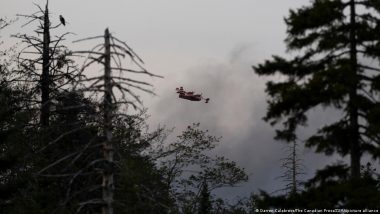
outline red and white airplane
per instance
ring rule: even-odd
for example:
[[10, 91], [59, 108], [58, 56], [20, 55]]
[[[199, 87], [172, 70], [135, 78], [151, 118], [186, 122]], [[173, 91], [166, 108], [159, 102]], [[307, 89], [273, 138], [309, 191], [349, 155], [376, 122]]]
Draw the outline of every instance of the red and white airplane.
[[176, 88], [176, 92], [179, 94], [179, 98], [186, 99], [192, 101], [198, 101], [205, 100], [205, 103], [208, 103], [210, 99], [208, 98], [203, 98], [201, 94], [194, 94], [194, 92], [192, 91], [187, 92], [183, 89], [182, 85], [180, 88]]

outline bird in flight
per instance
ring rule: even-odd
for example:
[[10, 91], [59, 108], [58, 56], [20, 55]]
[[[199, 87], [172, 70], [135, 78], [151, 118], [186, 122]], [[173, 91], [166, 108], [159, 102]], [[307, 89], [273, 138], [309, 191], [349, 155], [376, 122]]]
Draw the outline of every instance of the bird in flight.
[[205, 100], [205, 103], [208, 103], [210, 99], [208, 98], [203, 98], [201, 94], [194, 94], [194, 92], [190, 91], [186, 92], [183, 88], [182, 85], [180, 88], [176, 88], [177, 93], [179, 94], [179, 98], [186, 99], [192, 101], [198, 101]]
[[63, 24], [65, 26], [66, 23], [64, 18], [61, 14], [59, 17], [61, 24]]

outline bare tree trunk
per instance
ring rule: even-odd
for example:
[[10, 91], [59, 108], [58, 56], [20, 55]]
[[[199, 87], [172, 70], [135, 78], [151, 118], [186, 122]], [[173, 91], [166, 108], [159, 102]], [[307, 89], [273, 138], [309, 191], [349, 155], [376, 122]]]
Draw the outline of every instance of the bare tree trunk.
[[356, 27], [356, 22], [355, 18], [356, 16], [355, 5], [355, 1], [351, 0], [350, 3], [350, 52], [351, 68], [351, 72], [349, 75], [351, 86], [349, 94], [349, 101], [348, 106], [350, 126], [350, 137], [351, 143], [350, 141], [351, 169], [351, 178], [355, 179], [360, 177], [360, 161], [361, 157], [359, 131], [358, 117], [357, 96], [358, 98], [357, 91], [358, 84], [357, 75], [357, 70], [358, 66], [357, 57], [357, 50]]
[[49, 69], [50, 65], [50, 51], [49, 47], [50, 43], [50, 25], [48, 7], [48, 3], [47, 1], [46, 5], [44, 17], [44, 27], [43, 48], [43, 52], [42, 56], [43, 60], [42, 68], [41, 83], [41, 106], [40, 123], [42, 127], [46, 127], [49, 126], [50, 108], [50, 99], [49, 95], [50, 91], [49, 87], [50, 83]]
[[[117, 109], [118, 105], [125, 105], [129, 104], [136, 108], [138, 108], [131, 99], [141, 104], [139, 97], [126, 86], [130, 86], [142, 91], [153, 94], [153, 91], [143, 86], [151, 86], [151, 84], [141, 81], [122, 77], [112, 76], [112, 69], [128, 73], [137, 73], [160, 77], [149, 72], [142, 66], [143, 62], [131, 48], [124, 42], [114, 37], [109, 32], [108, 27], [102, 36], [91, 37], [77, 41], [81, 41], [99, 38], [104, 38], [104, 54], [97, 51], [77, 51], [77, 53], [85, 53], [90, 55], [91, 60], [85, 63], [79, 75], [83, 75], [85, 68], [95, 62], [101, 63], [104, 67], [104, 75], [94, 78], [90, 78], [87, 80], [92, 85], [83, 90], [97, 93], [99, 89], [104, 91], [102, 111], [103, 115], [102, 127], [103, 129], [102, 147], [101, 151], [104, 156], [99, 159], [103, 163], [101, 175], [102, 179], [101, 187], [102, 189], [102, 198], [98, 198], [82, 203], [80, 209], [87, 204], [91, 204], [95, 200], [97, 202], [101, 200], [101, 214], [113, 214], [114, 207], [114, 194], [115, 184], [114, 179], [115, 175], [114, 146], [115, 140], [113, 136], [113, 118]], [[123, 68], [120, 56], [127, 56], [142, 70], [136, 70]], [[118, 100], [115, 96], [115, 91], [119, 92], [122, 100]], [[96, 78], [96, 82], [90, 82]], [[114, 69], [110, 66], [116, 66]], [[111, 53], [111, 47], [113, 50]]]
[[102, 189], [102, 196], [104, 203], [102, 210], [102, 214], [113, 214], [113, 202], [114, 184], [113, 163], [114, 165], [113, 154], [112, 129], [112, 114], [113, 109], [112, 102], [112, 94], [111, 71], [111, 61], [110, 40], [110, 36], [108, 28], [105, 31], [105, 69], [104, 82], [105, 86], [104, 103], [104, 131], [105, 141], [103, 147], [103, 153], [106, 164], [106, 169], [103, 170]]
[[292, 156], [292, 188], [291, 192], [292, 194], [296, 194], [297, 192], [297, 162], [296, 145], [297, 147], [296, 141], [293, 141]]

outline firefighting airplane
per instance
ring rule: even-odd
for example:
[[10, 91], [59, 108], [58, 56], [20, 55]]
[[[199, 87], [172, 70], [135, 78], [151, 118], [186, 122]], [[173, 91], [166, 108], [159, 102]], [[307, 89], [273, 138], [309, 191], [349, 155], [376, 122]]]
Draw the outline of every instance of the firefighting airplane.
[[205, 100], [205, 103], [208, 103], [210, 99], [208, 98], [203, 98], [201, 94], [193, 94], [195, 93], [191, 91], [187, 92], [184, 90], [182, 86], [180, 88], [176, 88], [176, 93], [180, 94], [179, 95], [179, 98], [186, 99], [192, 101], [198, 101]]

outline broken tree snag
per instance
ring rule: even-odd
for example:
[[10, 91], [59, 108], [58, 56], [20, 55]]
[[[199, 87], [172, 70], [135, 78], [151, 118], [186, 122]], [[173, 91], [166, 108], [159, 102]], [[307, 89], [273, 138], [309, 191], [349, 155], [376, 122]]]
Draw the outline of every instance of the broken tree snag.
[[11, 36], [21, 40], [24, 46], [17, 57], [18, 68], [14, 70], [12, 78], [9, 82], [23, 82], [30, 84], [32, 93], [31, 95], [39, 106], [40, 113], [38, 122], [41, 127], [48, 127], [50, 122], [49, 120], [54, 108], [54, 102], [52, 102], [63, 89], [67, 89], [71, 83], [75, 82], [78, 77], [78, 70], [72, 59], [72, 53], [63, 43], [68, 32], [58, 35], [51, 34], [57, 28], [62, 24], [54, 25], [50, 16], [49, 6], [48, 1], [44, 8], [37, 5], [38, 11], [30, 15], [22, 15], [18, 14], [17, 16], [27, 19], [27, 22], [22, 27], [33, 23], [37, 23], [36, 29], [33, 32], [38, 34], [16, 34]]
[[[128, 117], [128, 106], [132, 106], [136, 110], [141, 110], [142, 102], [139, 96], [135, 91], [142, 91], [150, 94], [154, 94], [151, 88], [151, 84], [143, 80], [136, 79], [129, 74], [143, 74], [152, 77], [161, 77], [149, 72], [142, 66], [143, 62], [139, 56], [124, 42], [114, 37], [107, 28], [103, 35], [91, 37], [75, 41], [80, 42], [98, 39], [102, 39], [102, 42], [89, 50], [83, 50], [75, 51], [74, 53], [87, 55], [80, 70], [80, 79], [74, 87], [73, 91], [84, 92], [90, 97], [101, 97], [101, 105], [99, 109], [102, 116], [99, 122], [102, 128], [99, 133], [101, 141], [101, 147], [97, 147], [97, 153], [101, 154], [100, 159], [90, 160], [90, 164], [99, 160], [102, 164], [96, 172], [101, 177], [102, 181], [98, 183], [97, 187], [102, 190], [102, 194], [81, 203], [79, 209], [91, 204], [95, 206], [94, 202], [98, 205], [101, 210], [99, 213], [106, 214], [113, 214], [116, 201], [114, 193], [117, 186], [115, 180], [118, 170], [116, 166], [118, 161], [114, 154], [118, 152], [117, 149], [121, 139], [113, 136], [113, 133], [115, 118]], [[100, 64], [105, 70], [100, 74], [94, 76], [91, 72], [92, 77], [87, 77], [85, 74], [89, 67], [95, 64]], [[124, 58], [129, 58], [132, 65], [126, 66]], [[117, 201], [118, 205], [123, 202]], [[95, 209], [99, 209], [97, 205]], [[126, 112], [121, 112], [121, 109]]]
[[105, 141], [103, 144], [103, 153], [105, 161], [105, 168], [112, 169], [110, 170], [103, 169], [102, 182], [102, 197], [104, 204], [102, 210], [102, 214], [113, 214], [113, 207], [114, 181], [114, 177], [113, 166], [114, 162], [113, 157], [114, 155], [112, 137], [112, 121], [113, 107], [112, 94], [111, 71], [111, 55], [110, 36], [108, 28], [107, 28], [104, 35], [105, 41], [105, 58], [104, 63], [104, 89], [105, 87], [103, 104], [104, 106], [104, 131]]
[[45, 9], [44, 14], [43, 45], [43, 51], [42, 55], [43, 61], [41, 79], [41, 107], [40, 122], [42, 127], [46, 127], [49, 126], [50, 108], [50, 76], [49, 72], [50, 64], [50, 25], [48, 8], [48, 4], [47, 2]]

